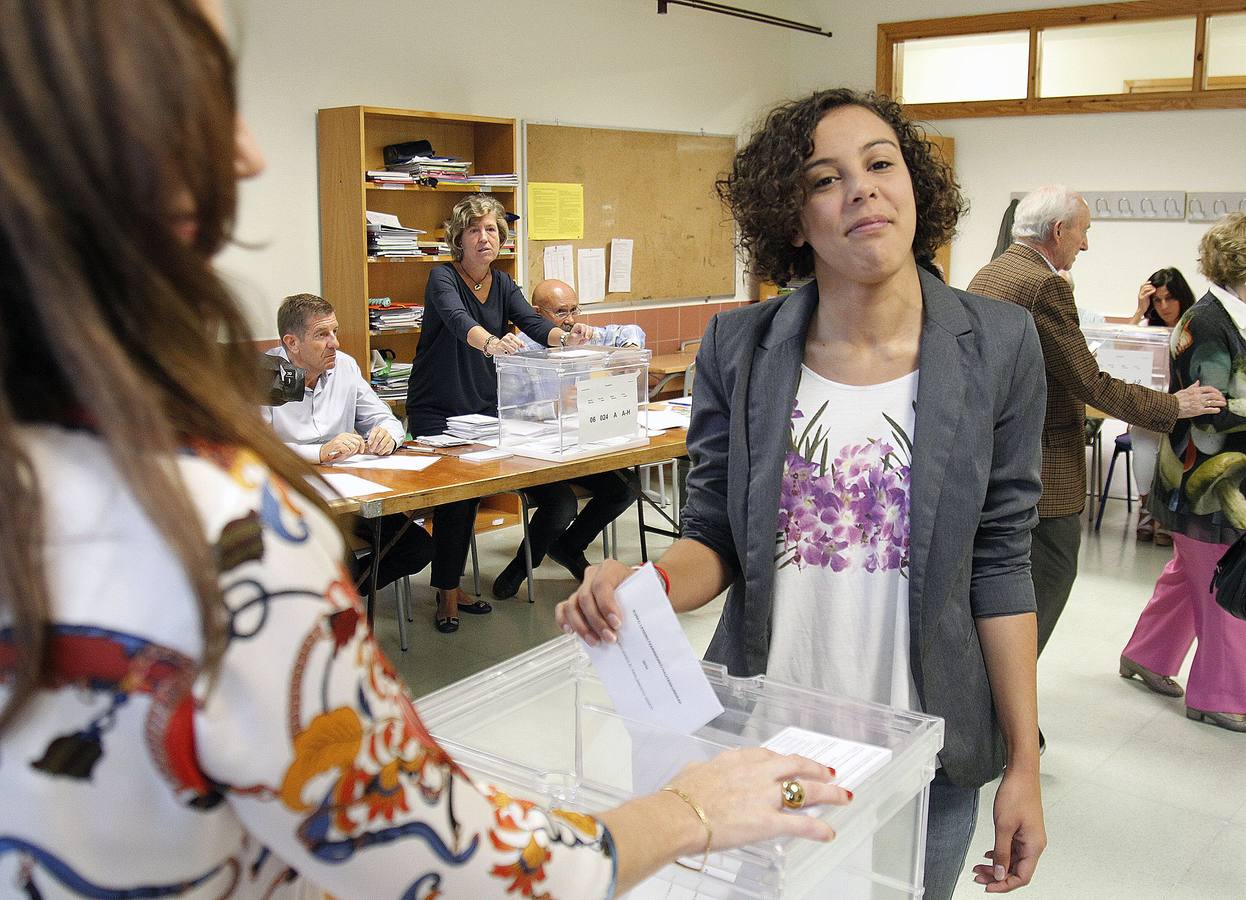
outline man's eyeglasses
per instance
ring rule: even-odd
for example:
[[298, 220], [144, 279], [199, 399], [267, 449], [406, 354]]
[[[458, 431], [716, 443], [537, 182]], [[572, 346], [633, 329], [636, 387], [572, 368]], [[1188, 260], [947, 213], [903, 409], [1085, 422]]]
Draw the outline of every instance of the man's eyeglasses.
[[559, 320], [565, 320], [577, 315], [580, 311], [580, 306], [576, 306], [568, 310], [558, 310], [552, 311], [553, 317]]

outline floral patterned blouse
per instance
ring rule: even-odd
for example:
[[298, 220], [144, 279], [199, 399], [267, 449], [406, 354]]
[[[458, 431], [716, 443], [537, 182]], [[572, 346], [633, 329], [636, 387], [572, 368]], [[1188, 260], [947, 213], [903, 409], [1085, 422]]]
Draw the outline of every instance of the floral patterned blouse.
[[[89, 434], [40, 425], [22, 434], [44, 492], [47, 575], [54, 607], [49, 672], [38, 695], [0, 740], [0, 894], [39, 897], [264, 897], [306, 895], [320, 889], [341, 897], [607, 897], [614, 891], [613, 844], [603, 825], [583, 814], [545, 809], [476, 781], [450, 759], [424, 728], [408, 694], [368, 631], [359, 598], [341, 564], [342, 548], [336, 529], [248, 453], [201, 446], [179, 458], [180, 472], [215, 552], [228, 613], [228, 648], [214, 680], [198, 671], [201, 643], [193, 594], [178, 562], [118, 477], [99, 441]], [[7, 699], [14, 663], [13, 632], [0, 617], [0, 703]]]

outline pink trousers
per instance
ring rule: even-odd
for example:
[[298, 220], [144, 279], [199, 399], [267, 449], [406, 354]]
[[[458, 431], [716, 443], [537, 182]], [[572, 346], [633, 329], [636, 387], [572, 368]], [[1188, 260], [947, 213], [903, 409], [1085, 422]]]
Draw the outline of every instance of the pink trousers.
[[1136, 663], [1170, 677], [1177, 674], [1195, 638], [1198, 642], [1186, 689], [1186, 706], [1203, 711], [1237, 713], [1246, 713], [1246, 621], [1235, 619], [1216, 604], [1209, 587], [1216, 564], [1228, 546], [1202, 542], [1174, 533], [1174, 555], [1159, 577], [1153, 596], [1143, 611], [1123, 654]]

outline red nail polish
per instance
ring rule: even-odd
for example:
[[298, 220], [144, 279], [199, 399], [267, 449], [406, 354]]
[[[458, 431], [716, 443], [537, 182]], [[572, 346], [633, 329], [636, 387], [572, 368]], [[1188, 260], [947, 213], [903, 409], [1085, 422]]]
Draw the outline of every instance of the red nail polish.
[[845, 792], [849, 801], [851, 801], [854, 799], [854, 795], [852, 791], [845, 789]]
[[827, 768], [829, 773], [833, 777], [837, 774], [835, 769], [832, 767], [828, 766]]

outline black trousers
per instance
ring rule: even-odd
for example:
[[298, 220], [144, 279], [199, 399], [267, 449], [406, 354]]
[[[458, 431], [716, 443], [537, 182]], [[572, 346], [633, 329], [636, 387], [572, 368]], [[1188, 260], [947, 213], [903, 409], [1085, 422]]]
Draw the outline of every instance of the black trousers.
[[[395, 514], [380, 517], [380, 545], [382, 553], [377, 579], [378, 588], [383, 587], [406, 575], [417, 573], [427, 566], [433, 556], [433, 540], [424, 528], [408, 520], [406, 514]], [[367, 591], [368, 585], [364, 577], [369, 571], [372, 559], [369, 555], [353, 561], [352, 570], [356, 583], [362, 585], [361, 590]], [[353, 532], [372, 546], [373, 537], [372, 523], [356, 517]]]
[[475, 499], [445, 504], [436, 508], [433, 514], [433, 520], [431, 586], [437, 589], [448, 590], [458, 588], [470, 546], [479, 500]]
[[[582, 554], [593, 540], [615, 519], [639, 498], [639, 481], [631, 470], [620, 470], [581, 477], [561, 482], [527, 488], [523, 491], [536, 509], [528, 528], [533, 567], [539, 565], [556, 539], [569, 554]], [[577, 517], [577, 499], [572, 488], [574, 484], [592, 492], [592, 497]], [[522, 566], [524, 549], [521, 542], [514, 560]]]
[[1067, 601], [1076, 576], [1081, 536], [1081, 514], [1041, 518], [1032, 533], [1031, 563], [1032, 577], [1037, 602], [1038, 651], [1040, 655], [1051, 636]]

